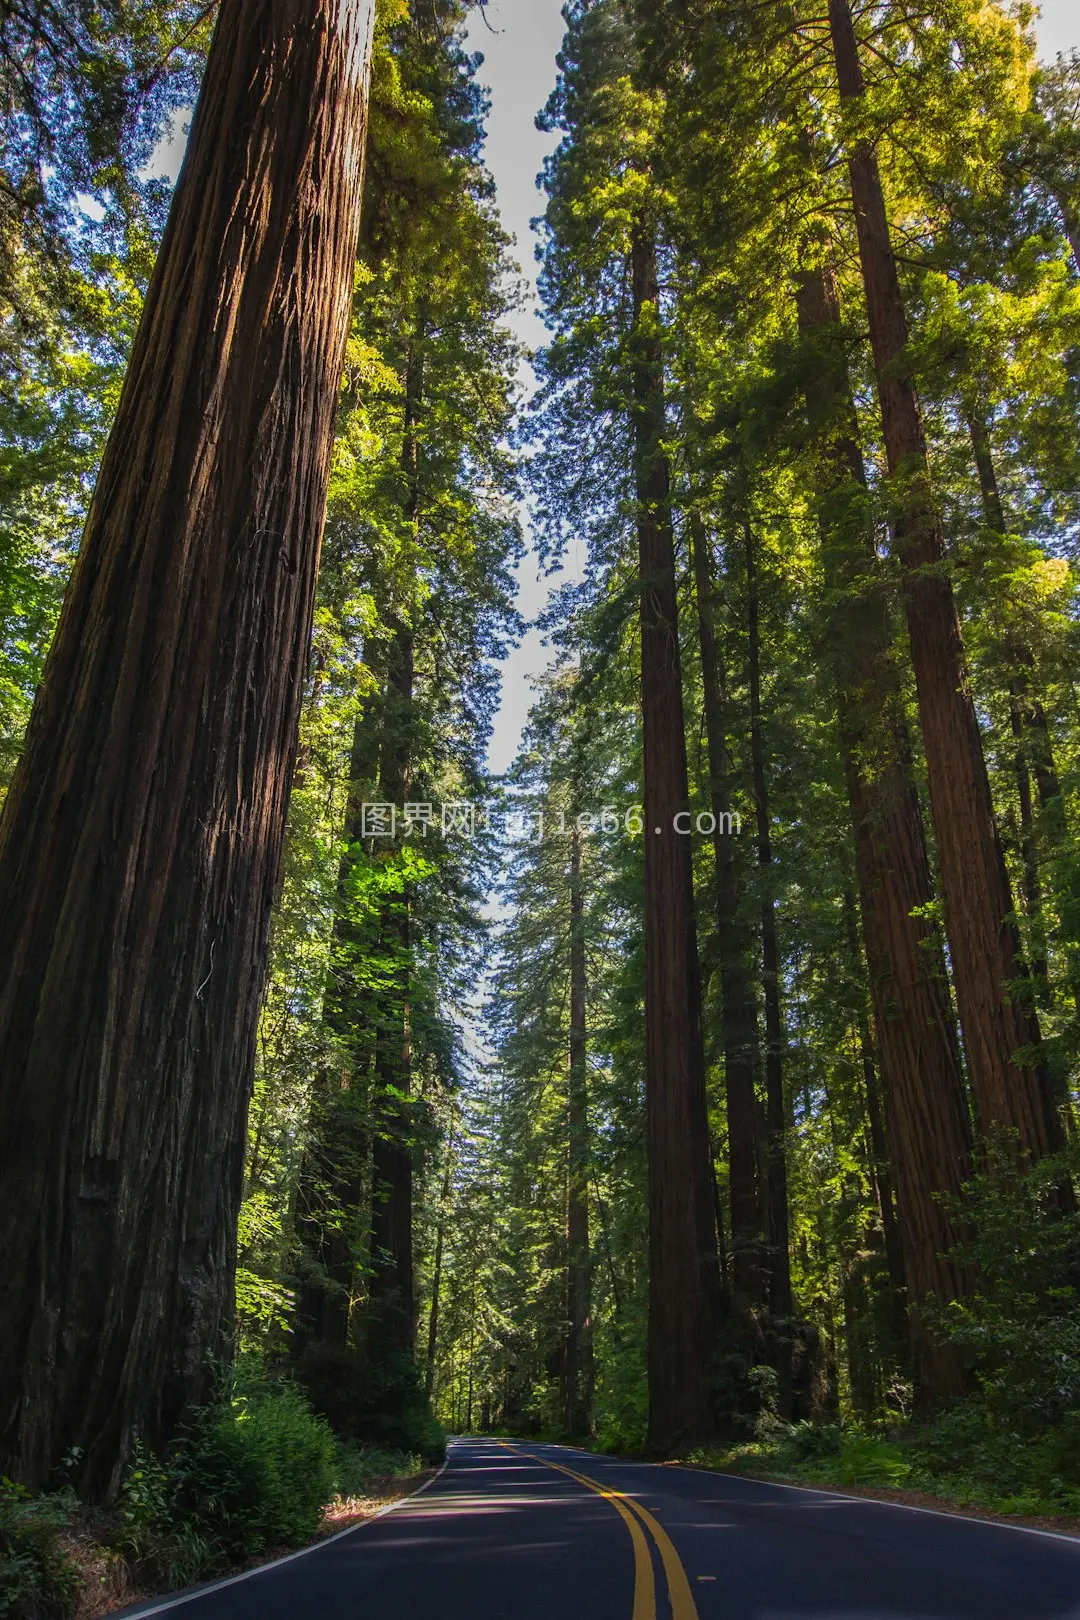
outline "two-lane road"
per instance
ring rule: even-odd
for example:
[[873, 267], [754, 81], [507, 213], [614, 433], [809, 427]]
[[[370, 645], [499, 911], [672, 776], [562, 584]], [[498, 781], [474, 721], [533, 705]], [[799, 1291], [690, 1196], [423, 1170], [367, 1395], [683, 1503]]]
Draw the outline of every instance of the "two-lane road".
[[531, 1442], [454, 1441], [447, 1466], [429, 1487], [376, 1520], [252, 1574], [125, 1611], [126, 1616], [168, 1615], [180, 1620], [742, 1620], [1080, 1620], [1080, 1540], [682, 1468], [630, 1463]]

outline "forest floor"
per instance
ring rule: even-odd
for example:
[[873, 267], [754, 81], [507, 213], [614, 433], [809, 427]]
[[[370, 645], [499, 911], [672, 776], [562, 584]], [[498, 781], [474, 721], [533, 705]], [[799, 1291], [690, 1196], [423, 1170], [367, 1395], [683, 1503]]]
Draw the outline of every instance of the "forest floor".
[[[99, 1516], [75, 1523], [59, 1539], [64, 1551], [79, 1574], [80, 1588], [72, 1620], [95, 1620], [164, 1594], [169, 1589], [133, 1570], [129, 1563], [106, 1544], [107, 1527]], [[311, 1546], [370, 1520], [380, 1512], [422, 1487], [437, 1471], [431, 1468], [410, 1474], [371, 1479], [364, 1495], [337, 1496], [325, 1507], [319, 1533], [304, 1545]], [[207, 1581], [220, 1581], [304, 1549], [294, 1545], [265, 1550], [244, 1562], [221, 1568], [206, 1576]]]

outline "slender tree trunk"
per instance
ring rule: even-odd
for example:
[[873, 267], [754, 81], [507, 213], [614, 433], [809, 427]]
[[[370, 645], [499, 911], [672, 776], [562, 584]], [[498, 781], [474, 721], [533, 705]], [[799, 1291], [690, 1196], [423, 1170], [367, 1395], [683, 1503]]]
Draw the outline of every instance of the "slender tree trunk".
[[[875, 1198], [880, 1216], [890, 1295], [890, 1316], [896, 1354], [906, 1365], [910, 1360], [908, 1353], [909, 1332], [906, 1277], [899, 1224], [897, 1219], [893, 1177], [869, 1021], [861, 1005], [858, 1011], [858, 1033], [861, 1065], [863, 1073], [869, 1143], [869, 1158]], [[855, 896], [848, 889], [844, 897], [849, 951], [855, 975], [863, 981], [867, 976], [860, 947]]]
[[[412, 1058], [410, 990], [411, 956], [411, 899], [407, 885], [384, 909], [381, 948], [393, 958], [389, 1004], [382, 1012], [376, 1064], [377, 1097], [372, 1180], [371, 1264], [365, 1338], [369, 1352], [414, 1351], [416, 1334], [413, 1241], [413, 1161], [411, 1092]], [[386, 695], [380, 786], [380, 796], [401, 818], [412, 787], [414, 732], [415, 634], [411, 622], [401, 621], [395, 630]], [[407, 527], [416, 535], [421, 503], [420, 419], [424, 401], [424, 362], [425, 320], [422, 307], [417, 311], [404, 351], [401, 467], [407, 492], [403, 512]]]
[[634, 233], [631, 265], [635, 329], [633, 343], [633, 433], [640, 577], [645, 846], [645, 994], [650, 1283], [648, 1340], [649, 1444], [658, 1452], [710, 1435], [716, 1426], [710, 1372], [718, 1310], [719, 1277], [710, 1185], [710, 1157], [690, 839], [676, 828], [690, 824], [669, 466], [663, 447], [666, 421], [655, 240], [640, 222]]
[[[413, 1253], [413, 1157], [411, 1108], [412, 1064], [410, 1014], [410, 899], [407, 888], [387, 905], [383, 915], [382, 948], [394, 961], [389, 1005], [382, 1010], [376, 1061], [376, 1115], [372, 1162], [371, 1268], [365, 1342], [371, 1352], [412, 1351], [415, 1341], [415, 1295]], [[388, 687], [380, 791], [381, 800], [402, 812], [410, 790], [414, 677], [414, 635], [411, 628], [401, 624], [395, 634]]]
[[434, 1394], [435, 1377], [437, 1356], [446, 1217], [451, 1193], [454, 1143], [452, 1136], [447, 1144], [447, 1161], [441, 1190], [433, 1268], [432, 1289], [428, 1325], [425, 1388], [427, 1398], [430, 1404]]
[[1051, 194], [1058, 206], [1061, 216], [1064, 233], [1071, 247], [1076, 270], [1080, 273], [1080, 219], [1069, 198], [1061, 190], [1053, 190]]
[[[1020, 855], [1023, 893], [1030, 934], [1031, 954], [1030, 971], [1043, 1000], [1049, 991], [1044, 924], [1038, 867], [1030, 756], [1049, 765], [1049, 774], [1056, 786], [1051, 745], [1045, 715], [1040, 705], [1027, 700], [1027, 671], [1035, 664], [1031, 649], [1013, 633], [1006, 636], [1004, 650], [1011, 672], [1009, 682], [1009, 717], [1014, 746], [1013, 768], [1019, 816], [1018, 851]], [[965, 411], [978, 478], [986, 528], [1004, 542], [1008, 531], [994, 464], [989, 430], [983, 415], [973, 407]]]
[[777, 1364], [780, 1416], [790, 1418], [792, 1397], [791, 1328], [794, 1309], [790, 1270], [790, 1246], [786, 1151], [787, 1117], [783, 1076], [785, 1042], [780, 997], [780, 968], [775, 901], [771, 889], [772, 852], [762, 702], [760, 603], [756, 549], [751, 527], [748, 521], [743, 525], [747, 590], [748, 678], [750, 706], [751, 761], [756, 819], [758, 865], [763, 887], [761, 906], [762, 946], [762, 979], [766, 1035], [766, 1177], [770, 1319]]
[[[895, 544], [906, 575], [905, 602], [945, 904], [946, 923], [960, 1015], [980, 1130], [1013, 1129], [1027, 1158], [1039, 1158], [1061, 1146], [1063, 1135], [1043, 1067], [1014, 1061], [1018, 1051], [1038, 1044], [1037, 1021], [1008, 992], [1018, 972], [1012, 898], [997, 830], [951, 584], [946, 571], [944, 540], [931, 486], [919, 401], [904, 356], [908, 332], [876, 157], [868, 142], [857, 140], [849, 155], [849, 169], [895, 517]], [[863, 96], [863, 79], [848, 0], [829, 0], [829, 15], [841, 99], [851, 105]]]
[[343, 831], [345, 847], [339, 866], [334, 927], [329, 973], [324, 995], [323, 1026], [334, 1039], [335, 1059], [322, 1074], [313, 1100], [309, 1145], [305, 1154], [297, 1195], [296, 1230], [306, 1259], [298, 1292], [293, 1347], [300, 1354], [311, 1342], [343, 1348], [348, 1341], [358, 1253], [365, 1238], [366, 1195], [370, 1186], [370, 1083], [376, 1028], [369, 996], [358, 988], [358, 966], [375, 943], [352, 913], [352, 877], [363, 833], [363, 800], [377, 776], [378, 706], [368, 701], [355, 720], [350, 761], [350, 784]]
[[274, 889], [293, 768], [339, 383], [349, 322], [362, 183], [371, 7], [363, 0], [223, 0], [185, 160], [63, 612], [0, 829], [0, 1240], [8, 1260], [0, 1286], [0, 1469], [38, 1486], [70, 1446], [83, 1447], [83, 1487], [107, 1493], [136, 1432], [160, 1446], [204, 1385], [206, 1356], [230, 1307], [245, 1120]]
[[895, 1177], [897, 1219], [906, 1280], [915, 1377], [924, 1398], [947, 1398], [964, 1390], [963, 1365], [928, 1333], [918, 1308], [928, 1297], [955, 1298], [968, 1286], [961, 1270], [945, 1256], [960, 1242], [940, 1195], [959, 1196], [971, 1169], [970, 1124], [940, 946], [926, 914], [933, 897], [924, 830], [912, 772], [892, 626], [884, 593], [877, 586], [873, 533], [866, 505], [866, 481], [847, 373], [835, 276], [817, 268], [800, 277], [797, 298], [800, 329], [812, 359], [811, 424], [822, 461], [820, 508], [824, 581], [833, 606], [826, 640], [835, 684], [841, 746], [855, 841], [856, 869], [877, 1047], [881, 1062], [887, 1136]]
[[563, 1405], [565, 1426], [572, 1436], [586, 1436], [590, 1427], [591, 1358], [590, 1247], [588, 1189], [589, 1151], [587, 1045], [586, 1015], [587, 995], [584, 888], [582, 866], [582, 838], [575, 821], [571, 847], [570, 902], [570, 1022], [567, 1112], [568, 1138], [567, 1192], [567, 1336], [565, 1345]]
[[876, 1201], [882, 1226], [883, 1245], [889, 1282], [890, 1320], [896, 1353], [906, 1364], [909, 1328], [906, 1301], [906, 1278], [898, 1223], [896, 1217], [892, 1172], [886, 1144], [886, 1138], [869, 1025], [864, 1014], [859, 1021], [860, 1060], [863, 1071], [872, 1176]]
[[1029, 968], [1041, 1000], [1046, 1000], [1049, 987], [1044, 922], [1039, 875], [1031, 776], [1025, 748], [1024, 721], [1024, 691], [1022, 682], [1013, 679], [1010, 683], [1009, 700], [1010, 729], [1014, 745], [1013, 766], [1019, 822], [1017, 843], [1021, 862], [1021, 885], [1028, 924]]
[[607, 1207], [599, 1192], [594, 1179], [594, 1195], [597, 1215], [599, 1222], [601, 1242], [607, 1264], [609, 1284], [611, 1289], [612, 1303], [613, 1334], [617, 1347], [621, 1342], [623, 1331], [623, 1303], [614, 1261], [609, 1225], [609, 1219]]
[[757, 1183], [756, 1094], [760, 1062], [758, 1019], [750, 967], [752, 946], [742, 913], [729, 788], [731, 771], [725, 724], [725, 687], [715, 629], [713, 572], [706, 530], [699, 513], [691, 511], [689, 522], [696, 594], [711, 805], [716, 828], [713, 832], [718, 956], [721, 987], [732, 1244], [732, 1282], [737, 1302], [744, 1306], [761, 1303], [761, 1216]]

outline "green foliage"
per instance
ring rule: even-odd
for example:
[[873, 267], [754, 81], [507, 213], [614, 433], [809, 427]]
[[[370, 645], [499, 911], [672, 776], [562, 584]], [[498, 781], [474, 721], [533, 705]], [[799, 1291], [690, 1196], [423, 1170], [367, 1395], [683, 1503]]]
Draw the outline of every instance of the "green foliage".
[[426, 1462], [419, 1452], [408, 1452], [400, 1449], [341, 1443], [338, 1448], [334, 1474], [335, 1493], [344, 1499], [368, 1497], [378, 1492], [388, 1481], [406, 1479], [422, 1472]]
[[197, 1411], [164, 1462], [153, 1457], [138, 1443], [123, 1480], [116, 1509], [113, 1544], [133, 1566], [168, 1588], [189, 1584], [206, 1575], [266, 1551], [300, 1545], [316, 1536], [335, 1487], [338, 1448], [328, 1427], [290, 1385], [272, 1386], [248, 1376], [244, 1392]]
[[978, 1377], [982, 1407], [990, 1424], [1031, 1436], [1074, 1420], [1080, 1411], [1080, 1219], [1065, 1189], [1069, 1172], [1076, 1173], [1075, 1155], [1045, 1160], [1033, 1170], [1021, 1171], [1009, 1141], [992, 1146], [988, 1167], [972, 1181], [958, 1212], [971, 1234], [959, 1256], [975, 1273], [975, 1286], [969, 1298], [941, 1303], [932, 1316], [939, 1332], [966, 1352]]
[[980, 1400], [974, 1399], [961, 1403], [912, 1435], [908, 1450], [917, 1483], [961, 1502], [984, 1503], [1001, 1511], [1032, 1514], [1080, 1512], [1080, 1414], [1071, 1413], [1036, 1435], [1022, 1427], [1002, 1423]]
[[911, 1472], [911, 1465], [899, 1447], [889, 1442], [864, 1434], [849, 1432], [844, 1435], [835, 1464], [836, 1474], [842, 1484], [899, 1486], [904, 1484]]
[[71, 1523], [75, 1500], [67, 1496], [34, 1496], [7, 1479], [0, 1479], [0, 1616], [5, 1620], [64, 1620], [73, 1613], [78, 1587], [77, 1571], [60, 1539]]
[[430, 1410], [420, 1374], [413, 1357], [404, 1352], [367, 1355], [357, 1350], [314, 1344], [296, 1362], [295, 1372], [314, 1408], [341, 1440], [377, 1449], [419, 1454], [426, 1462], [441, 1462], [445, 1455], [445, 1435]]
[[297, 1394], [286, 1388], [238, 1401], [223, 1409], [209, 1409], [198, 1416], [168, 1469], [169, 1514], [206, 1541], [220, 1558], [230, 1562], [270, 1549], [300, 1544], [317, 1534], [323, 1509], [332, 1494], [336, 1453], [330, 1429]]

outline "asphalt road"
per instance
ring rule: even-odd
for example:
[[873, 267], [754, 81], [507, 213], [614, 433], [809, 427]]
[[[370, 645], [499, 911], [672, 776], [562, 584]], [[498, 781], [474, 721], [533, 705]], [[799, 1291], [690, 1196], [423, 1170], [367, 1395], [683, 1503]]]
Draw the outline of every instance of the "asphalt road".
[[447, 1467], [427, 1488], [372, 1522], [252, 1574], [124, 1611], [125, 1616], [174, 1615], [180, 1620], [1080, 1620], [1080, 1540], [682, 1468], [629, 1463], [538, 1443], [461, 1440], [452, 1443]]

